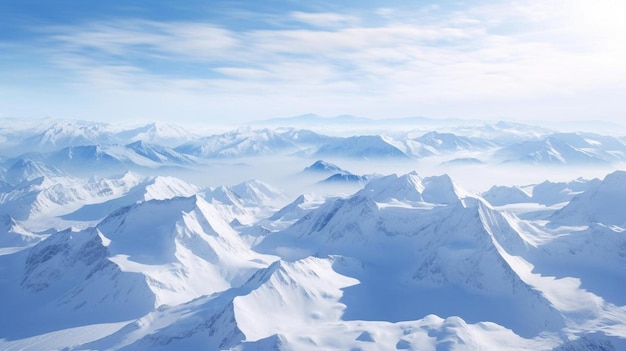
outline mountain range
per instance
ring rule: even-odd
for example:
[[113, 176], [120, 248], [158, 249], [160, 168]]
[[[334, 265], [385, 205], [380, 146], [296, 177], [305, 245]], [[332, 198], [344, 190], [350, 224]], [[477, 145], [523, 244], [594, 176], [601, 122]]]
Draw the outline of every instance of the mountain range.
[[[626, 278], [626, 172], [621, 170], [623, 139], [582, 132], [565, 133], [508, 123], [461, 125], [446, 123], [439, 131], [406, 130], [354, 135], [329, 135], [314, 130], [282, 127], [261, 129], [245, 128], [214, 135], [196, 135], [163, 123], [125, 129], [105, 124], [57, 121], [50, 125], [7, 124], [0, 132], [5, 141], [0, 176], [0, 349], [5, 350], [431, 350], [614, 350], [626, 349], [626, 301], [622, 286]], [[442, 160], [477, 158], [484, 163], [447, 165], [454, 173], [437, 173]], [[478, 192], [465, 186], [476, 175], [492, 186]], [[31, 149], [19, 149], [26, 140], [34, 145]], [[214, 183], [216, 173], [229, 182]], [[428, 124], [432, 121], [418, 118], [412, 122]], [[517, 179], [533, 180], [513, 185]]]

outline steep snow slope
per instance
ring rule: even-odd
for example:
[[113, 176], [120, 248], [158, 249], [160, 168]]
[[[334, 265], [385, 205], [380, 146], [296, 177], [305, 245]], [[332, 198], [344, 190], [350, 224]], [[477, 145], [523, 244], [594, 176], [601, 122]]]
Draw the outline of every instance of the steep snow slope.
[[[68, 230], [53, 234], [33, 247], [17, 253], [1, 256], [3, 267], [13, 266], [10, 276], [0, 280], [0, 287], [8, 296], [1, 303], [2, 311], [13, 311], [20, 306], [22, 314], [11, 327], [5, 324], [0, 328], [11, 335], [19, 334], [22, 327], [25, 333], [37, 333], [86, 324], [122, 321], [137, 318], [164, 304], [175, 305], [243, 284], [258, 270], [267, 266], [276, 258], [257, 254], [249, 249], [227, 223], [221, 221], [216, 209], [198, 196], [165, 200], [152, 200], [121, 209], [110, 215], [95, 228], [79, 231]], [[25, 325], [32, 319], [38, 320], [31, 328]]]
[[22, 183], [5, 193], [0, 193], [0, 210], [20, 220], [28, 220], [31, 225], [37, 226], [40, 231], [46, 229], [45, 225], [60, 225], [64, 227], [63, 220], [78, 222], [92, 223], [101, 219], [115, 209], [141, 201], [155, 199], [165, 199], [177, 196], [189, 196], [199, 191], [198, 187], [172, 177], [145, 177], [129, 172], [120, 177], [114, 178], [105, 178], [93, 177], [86, 179], [63, 177], [50, 178], [42, 177], [29, 182]]
[[587, 179], [579, 178], [575, 180], [567, 182], [554, 182], [546, 181], [536, 185], [532, 189], [532, 198], [535, 202], [546, 205], [553, 205], [558, 203], [569, 202], [575, 196], [591, 188], [596, 186], [600, 183], [600, 179], [585, 180]]
[[554, 223], [576, 225], [584, 225], [594, 223], [600, 223], [609, 226], [615, 225], [626, 229], [626, 206], [623, 205], [626, 201], [626, 172], [622, 171], [617, 171], [606, 176], [601, 183], [591, 187], [584, 192], [574, 197], [569, 204], [551, 216], [550, 220]]
[[0, 194], [0, 211], [9, 215], [19, 220], [25, 220], [36, 214], [56, 215], [55, 210], [62, 211], [64, 207], [71, 203], [74, 203], [90, 192], [75, 186], [75, 179], [62, 177], [58, 178], [53, 178], [41, 177], [30, 181], [20, 183], [8, 192]]
[[111, 255], [111, 259], [126, 271], [144, 274], [150, 287], [156, 296], [156, 304], [177, 304], [188, 301], [199, 296], [227, 289], [233, 285], [238, 285], [247, 279], [257, 269], [266, 265], [264, 257], [249, 250], [238, 235], [226, 222], [222, 221], [217, 209], [198, 196], [193, 196], [188, 198], [176, 198], [168, 200], [149, 201], [121, 209], [108, 217], [99, 224], [98, 228], [110, 242], [108, 249]]
[[79, 175], [92, 175], [94, 171], [100, 174], [109, 174], [137, 169], [156, 169], [164, 167], [182, 167], [196, 162], [191, 158], [165, 147], [149, 145], [142, 142], [137, 142], [126, 146], [118, 145], [92, 145], [68, 147], [43, 156], [46, 163], [52, 164], [65, 171]]
[[165, 307], [129, 324], [114, 335], [84, 346], [97, 349], [152, 350], [199, 349], [228, 349], [237, 345], [243, 340], [254, 341], [274, 335], [278, 331], [295, 334], [309, 331], [312, 325], [338, 321], [343, 307], [337, 300], [341, 297], [341, 288], [357, 282], [353, 279], [342, 276], [332, 270], [333, 260], [309, 258], [298, 262], [276, 262], [265, 269], [261, 269], [240, 287], [234, 288], [219, 294], [203, 297], [177, 307]]
[[1, 267], [11, 269], [6, 271], [0, 283], [4, 298], [0, 300], [0, 310], [13, 318], [1, 318], [0, 323], [1, 338], [9, 336], [13, 338], [30, 336], [61, 329], [95, 323], [121, 321], [139, 317], [154, 308], [154, 296], [150, 292], [144, 279], [138, 274], [127, 274], [121, 271], [118, 266], [107, 259], [106, 241], [97, 230], [89, 229], [84, 231], [67, 230], [53, 234], [33, 247], [10, 255], [0, 256]]
[[594, 294], [606, 301], [621, 306], [626, 306], [626, 296], [622, 295], [621, 287], [626, 278], [626, 232], [619, 228], [605, 226], [600, 224], [587, 227], [573, 227], [567, 226], [551, 228], [541, 227], [532, 229], [538, 232], [546, 240], [532, 256], [531, 260], [538, 271], [545, 275], [559, 277], [574, 277], [580, 280], [581, 288]]
[[[62, 215], [61, 219], [72, 221], [99, 221], [115, 210], [141, 201], [154, 200], [163, 200], [173, 198], [179, 196], [190, 196], [199, 192], [200, 188], [174, 177], [163, 176], [149, 177], [142, 177], [133, 173], [126, 173], [122, 179], [126, 178], [139, 177], [138, 182], [127, 184], [123, 182], [115, 182], [115, 178], [110, 180], [116, 186], [109, 189], [102, 198], [95, 198], [85, 204], [82, 204], [76, 211]], [[120, 190], [119, 186], [123, 186]]]
[[266, 183], [256, 180], [250, 180], [231, 186], [221, 186], [209, 189], [204, 192], [205, 199], [221, 210], [220, 213], [225, 221], [231, 222], [235, 225], [250, 225], [262, 218], [269, 216], [275, 210], [286, 202], [285, 196], [278, 190]]
[[[344, 272], [362, 281], [360, 285], [346, 289], [344, 300], [348, 307], [347, 318], [394, 321], [420, 318], [430, 313], [442, 315], [458, 315], [469, 321], [490, 320], [511, 328], [522, 335], [535, 335], [542, 330], [556, 330], [563, 325], [563, 319], [548, 301], [522, 280], [501, 254], [501, 249], [521, 255], [526, 252], [526, 244], [499, 214], [476, 198], [469, 196], [444, 176], [421, 179], [415, 172], [400, 177], [390, 176], [370, 182], [364, 189], [348, 199], [339, 199], [325, 204], [282, 232], [269, 234], [256, 248], [264, 252], [278, 254], [287, 259], [308, 256], [341, 255], [358, 259], [364, 265], [360, 270]], [[475, 309], [470, 306], [481, 306], [487, 303], [497, 305], [498, 309]], [[410, 303], [416, 298], [429, 301], [427, 305]], [[460, 301], [472, 301], [472, 304], [456, 303], [454, 296]]]

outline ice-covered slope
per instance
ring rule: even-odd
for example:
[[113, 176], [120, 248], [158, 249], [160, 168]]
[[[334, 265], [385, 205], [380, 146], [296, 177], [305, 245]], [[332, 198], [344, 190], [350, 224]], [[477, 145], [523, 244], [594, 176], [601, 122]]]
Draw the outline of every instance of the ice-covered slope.
[[0, 323], [2, 337], [24, 337], [66, 328], [97, 323], [121, 321], [139, 317], [154, 308], [154, 297], [141, 275], [123, 272], [119, 267], [107, 259], [107, 242], [98, 231], [92, 228], [84, 231], [67, 230], [53, 234], [33, 247], [10, 255], [0, 256], [0, 262], [3, 268], [12, 268], [5, 271], [0, 283], [4, 298], [0, 302], [0, 308], [5, 316], [11, 315], [11, 318], [1, 318]]
[[[597, 224], [587, 227], [573, 227], [569, 226], [542, 228], [536, 229], [545, 240], [540, 246], [540, 250], [535, 251], [531, 258], [536, 270], [547, 276], [564, 277], [571, 277], [580, 280], [581, 288], [596, 295], [598, 299], [620, 306], [626, 305], [626, 297], [622, 292], [621, 286], [626, 279], [626, 232], [619, 228]], [[575, 308], [586, 309], [592, 309], [581, 300], [578, 304], [572, 303]]]
[[110, 243], [108, 247], [112, 260], [128, 271], [146, 274], [149, 286], [155, 292], [157, 304], [178, 304], [199, 296], [225, 290], [246, 280], [257, 269], [264, 266], [264, 258], [248, 249], [236, 232], [225, 222], [221, 219], [217, 209], [198, 196], [187, 198], [176, 198], [168, 200], [150, 201], [124, 208], [111, 215], [97, 226]]
[[180, 306], [160, 309], [130, 324], [111, 336], [84, 346], [97, 349], [152, 350], [201, 349], [229, 349], [238, 345], [244, 340], [249, 343], [272, 337], [278, 333], [295, 336], [309, 332], [313, 326], [339, 322], [344, 306], [338, 302], [341, 296], [341, 288], [357, 283], [356, 280], [338, 274], [332, 269], [333, 259], [308, 258], [294, 262], [276, 262], [265, 269], [261, 269], [240, 287], [234, 288], [217, 295], [203, 297]]
[[585, 225], [593, 223], [598, 223], [610, 226], [614, 225], [622, 228], [626, 228], [626, 193], [626, 172], [622, 171], [617, 171], [608, 175], [598, 184], [577, 195], [563, 208], [551, 216], [550, 220], [554, 223], [576, 225]]
[[36, 327], [26, 333], [91, 323], [113, 322], [137, 318], [164, 304], [175, 305], [187, 302], [200, 296], [226, 290], [243, 284], [258, 270], [266, 267], [277, 258], [258, 254], [250, 250], [228, 224], [222, 221], [216, 209], [199, 197], [147, 201], [120, 209], [109, 216], [96, 227], [81, 231], [68, 230], [53, 234], [33, 247], [14, 254], [1, 256], [5, 268], [11, 263], [16, 268], [10, 271], [12, 278], [0, 280], [1, 289], [8, 294], [0, 306], [4, 311], [14, 311], [11, 300], [17, 299], [24, 313], [12, 329], [16, 334], [31, 319], [37, 319]]
[[[478, 199], [464, 192], [446, 176], [421, 178], [415, 172], [400, 177], [390, 176], [372, 181], [361, 191], [349, 198], [334, 200], [306, 215], [292, 226], [281, 232], [271, 234], [257, 246], [260, 251], [282, 255], [286, 259], [310, 256], [340, 255], [355, 258], [361, 262], [363, 268], [346, 272], [361, 281], [360, 285], [347, 289], [343, 301], [348, 305], [347, 318], [394, 321], [420, 318], [432, 313], [444, 316], [458, 315], [469, 321], [490, 320], [510, 328], [522, 335], [535, 335], [542, 330], [556, 330], [563, 325], [563, 319], [547, 299], [520, 278], [502, 253], [525, 254], [527, 245], [499, 214]], [[430, 301], [425, 305], [410, 303], [417, 297]], [[483, 309], [471, 306], [497, 305], [498, 308]], [[454, 303], [455, 299], [472, 303]]]

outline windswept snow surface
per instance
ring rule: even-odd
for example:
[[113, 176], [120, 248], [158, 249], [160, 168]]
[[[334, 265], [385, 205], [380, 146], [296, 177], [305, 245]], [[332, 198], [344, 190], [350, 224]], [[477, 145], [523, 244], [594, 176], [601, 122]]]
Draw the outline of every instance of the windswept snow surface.
[[[617, 169], [625, 154], [624, 139], [580, 132], [563, 133], [539, 127], [504, 122], [464, 125], [450, 121], [433, 130], [434, 120], [414, 118], [410, 127], [400, 128], [402, 120], [391, 120], [389, 129], [374, 131], [378, 123], [345, 115], [331, 121], [333, 126], [362, 122], [364, 131], [341, 130], [326, 136], [322, 124], [315, 130], [278, 127], [262, 129], [244, 128], [215, 135], [197, 135], [179, 127], [160, 123], [129, 127], [76, 121], [41, 120], [38, 124], [7, 120], [0, 132], [0, 350], [437, 350], [626, 350], [626, 172]], [[323, 121], [315, 116], [300, 116], [293, 121]], [[473, 182], [490, 185], [478, 190], [464, 186]], [[229, 182], [213, 183], [216, 174]], [[481, 160], [471, 165], [453, 160]]]

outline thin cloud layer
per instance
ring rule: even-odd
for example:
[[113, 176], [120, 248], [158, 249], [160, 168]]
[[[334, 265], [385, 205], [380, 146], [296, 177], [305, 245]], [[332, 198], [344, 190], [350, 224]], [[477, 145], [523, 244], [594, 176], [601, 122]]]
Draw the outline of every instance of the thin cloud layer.
[[[105, 19], [68, 25], [56, 25], [40, 28], [29, 44], [4, 42], [12, 51], [33, 54], [32, 64], [52, 73], [55, 78], [48, 82], [55, 89], [90, 96], [94, 113], [87, 103], [72, 110], [99, 118], [104, 113], [126, 119], [146, 105], [146, 113], [161, 113], [164, 120], [171, 111], [183, 111], [190, 121], [217, 113], [236, 120], [312, 112], [332, 114], [349, 113], [374, 117], [427, 114], [438, 116], [483, 117], [508, 116], [522, 119], [530, 110], [523, 108], [530, 101], [548, 100], [547, 107], [571, 99], [571, 104], [578, 105], [579, 115], [559, 116], [576, 118], [591, 117], [593, 101], [584, 98], [605, 90], [611, 94], [626, 89], [626, 46], [617, 40], [621, 24], [602, 24], [598, 16], [612, 8], [599, 9], [595, 15], [599, 26], [593, 29], [589, 18], [582, 33], [575, 24], [581, 15], [581, 6], [558, 12], [562, 2], [552, 1], [538, 5], [530, 2], [499, 3], [452, 10], [435, 6], [427, 6], [410, 13], [384, 9], [355, 13], [290, 11], [283, 15], [259, 16], [262, 25], [247, 27], [207, 20], [159, 21], [133, 17]], [[12, 105], [28, 100], [29, 84], [20, 84], [13, 101], [0, 103], [0, 114], [9, 114], [19, 109]], [[45, 99], [46, 89], [35, 79], [29, 94]], [[45, 103], [29, 114], [62, 114], [63, 110], [45, 112]], [[1, 83], [0, 92], [10, 90], [9, 83]], [[621, 109], [617, 106], [605, 106], [605, 110], [615, 112]], [[511, 106], [494, 113], [493, 106]], [[104, 101], [109, 102], [108, 111], [101, 111]], [[610, 22], [612, 17], [608, 12], [602, 20]]]

